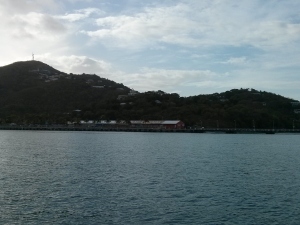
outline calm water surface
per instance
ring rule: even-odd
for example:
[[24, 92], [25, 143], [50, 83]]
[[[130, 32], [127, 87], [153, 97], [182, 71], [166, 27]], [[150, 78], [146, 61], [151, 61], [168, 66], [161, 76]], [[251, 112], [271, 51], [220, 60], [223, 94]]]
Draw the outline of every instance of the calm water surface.
[[77, 132], [0, 131], [0, 224], [300, 224], [300, 135], [226, 134], [197, 134], [157, 133]]

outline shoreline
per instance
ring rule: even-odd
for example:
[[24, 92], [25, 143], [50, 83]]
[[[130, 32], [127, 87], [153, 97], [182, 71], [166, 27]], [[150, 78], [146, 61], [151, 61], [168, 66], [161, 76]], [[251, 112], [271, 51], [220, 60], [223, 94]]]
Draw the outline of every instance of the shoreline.
[[221, 128], [191, 129], [168, 129], [156, 128], [134, 127], [90, 127], [80, 126], [76, 127], [60, 126], [0, 126], [0, 130], [29, 130], [52, 131], [87, 131], [110, 132], [147, 132], [170, 133], [215, 133], [238, 134], [265, 134], [288, 133], [300, 133], [300, 129], [243, 129]]

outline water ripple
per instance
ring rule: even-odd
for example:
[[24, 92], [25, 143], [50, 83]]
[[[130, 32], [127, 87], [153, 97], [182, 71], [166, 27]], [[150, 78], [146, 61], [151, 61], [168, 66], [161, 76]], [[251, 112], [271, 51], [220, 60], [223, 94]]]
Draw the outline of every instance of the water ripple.
[[300, 153], [299, 148], [300, 140], [297, 135], [230, 135], [198, 134], [172, 134], [72, 132], [44, 132], [0, 131], [0, 224], [226, 224], [298, 224], [300, 220]]

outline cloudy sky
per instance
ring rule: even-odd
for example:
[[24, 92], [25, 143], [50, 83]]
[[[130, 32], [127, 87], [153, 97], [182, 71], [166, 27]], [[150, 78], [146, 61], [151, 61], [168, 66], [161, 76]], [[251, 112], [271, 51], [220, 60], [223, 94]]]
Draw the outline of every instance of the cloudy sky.
[[138, 91], [161, 90], [170, 93], [176, 92], [184, 96], [221, 92], [235, 88], [251, 88], [274, 93], [300, 100], [300, 1], [294, 0], [148, 0], [0, 0], [0, 40], [1, 46], [0, 67], [16, 61], [31, 60], [31, 54], [35, 53], [35, 59], [46, 63], [64, 72], [96, 74], [123, 84]]

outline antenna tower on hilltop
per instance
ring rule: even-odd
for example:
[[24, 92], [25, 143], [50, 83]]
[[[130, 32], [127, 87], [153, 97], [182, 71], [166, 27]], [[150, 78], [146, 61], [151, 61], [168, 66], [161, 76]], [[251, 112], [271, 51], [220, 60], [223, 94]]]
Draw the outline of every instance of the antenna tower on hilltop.
[[32, 52], [32, 61], [34, 61], [34, 54]]

